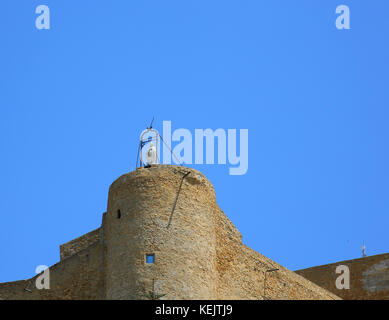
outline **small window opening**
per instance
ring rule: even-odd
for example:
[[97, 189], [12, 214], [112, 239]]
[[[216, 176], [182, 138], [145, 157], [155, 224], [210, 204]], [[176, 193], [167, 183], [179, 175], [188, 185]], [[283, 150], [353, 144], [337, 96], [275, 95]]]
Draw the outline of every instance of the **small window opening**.
[[155, 262], [155, 255], [153, 254], [146, 254], [146, 263], [149, 264], [154, 264]]
[[120, 209], [118, 210], [117, 211], [117, 218], [120, 219], [121, 217], [121, 213]]

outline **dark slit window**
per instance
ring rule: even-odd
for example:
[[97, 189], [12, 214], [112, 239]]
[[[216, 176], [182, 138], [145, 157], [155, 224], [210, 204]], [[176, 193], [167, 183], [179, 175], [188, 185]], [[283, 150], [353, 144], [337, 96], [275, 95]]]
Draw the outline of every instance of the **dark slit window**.
[[120, 219], [121, 217], [121, 213], [120, 209], [118, 210], [117, 211], [117, 218]]

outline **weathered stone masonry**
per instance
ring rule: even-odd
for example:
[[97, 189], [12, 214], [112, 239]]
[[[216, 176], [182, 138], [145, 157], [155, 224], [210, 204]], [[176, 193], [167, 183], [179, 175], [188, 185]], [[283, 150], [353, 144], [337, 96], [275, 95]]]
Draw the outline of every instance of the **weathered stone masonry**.
[[[0, 284], [0, 298], [5, 299], [144, 299], [147, 292], [154, 289], [156, 294], [166, 294], [162, 299], [339, 299], [335, 295], [245, 246], [241, 240], [241, 234], [217, 205], [214, 188], [207, 178], [196, 170], [180, 166], [156, 165], [149, 168], [139, 168], [118, 178], [109, 189], [107, 212], [103, 216], [101, 227], [65, 244], [60, 246], [61, 261], [50, 267], [50, 290], [39, 290], [35, 288], [35, 277], [27, 280]], [[280, 269], [266, 275], [266, 296], [264, 296], [264, 285], [265, 270]], [[154, 259], [153, 263], [147, 263], [146, 254]]]
[[[387, 253], [344, 261], [305, 269], [296, 271], [296, 273], [306, 278], [320, 286], [332, 292], [345, 300], [389, 300], [389, 254]], [[338, 289], [335, 284], [337, 278], [341, 275], [336, 272], [336, 268], [341, 265], [347, 266], [349, 270], [350, 281], [350, 285], [349, 289]]]

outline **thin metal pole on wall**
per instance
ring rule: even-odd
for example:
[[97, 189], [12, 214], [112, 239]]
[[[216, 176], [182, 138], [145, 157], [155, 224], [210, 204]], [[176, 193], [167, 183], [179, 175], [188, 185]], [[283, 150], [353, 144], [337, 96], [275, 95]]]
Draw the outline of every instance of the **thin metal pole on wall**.
[[266, 279], [267, 273], [272, 272], [280, 270], [278, 269], [274, 268], [276, 269], [269, 269], [265, 271], [264, 272], [264, 295], [263, 293], [264, 299], [266, 299]]

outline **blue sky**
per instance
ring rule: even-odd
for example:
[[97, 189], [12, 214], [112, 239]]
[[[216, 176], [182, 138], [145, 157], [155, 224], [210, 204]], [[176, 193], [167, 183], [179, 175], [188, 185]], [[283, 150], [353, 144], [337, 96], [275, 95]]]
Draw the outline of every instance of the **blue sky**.
[[[388, 0], [333, 0], [319, 1], [305, 0], [185, 1], [71, 0], [63, 1], [3, 0], [0, 24], [0, 192], [0, 282], [18, 280], [33, 276], [37, 265], [51, 265], [59, 261], [59, 245], [100, 226], [102, 214], [106, 209], [108, 187], [119, 175], [134, 169], [139, 135], [154, 115], [156, 128], [162, 131], [162, 120], [171, 120], [173, 128], [249, 129], [249, 169], [245, 176], [230, 176], [225, 165], [190, 165], [205, 174], [215, 186], [218, 204], [242, 233], [244, 243], [292, 270], [359, 257], [361, 245], [365, 240], [368, 255], [388, 252], [389, 192], [388, 115], [389, 34]], [[337, 30], [335, 8], [342, 4], [349, 5], [351, 12], [351, 30]], [[42, 3], [51, 9], [51, 30], [37, 30], [35, 8]]]

